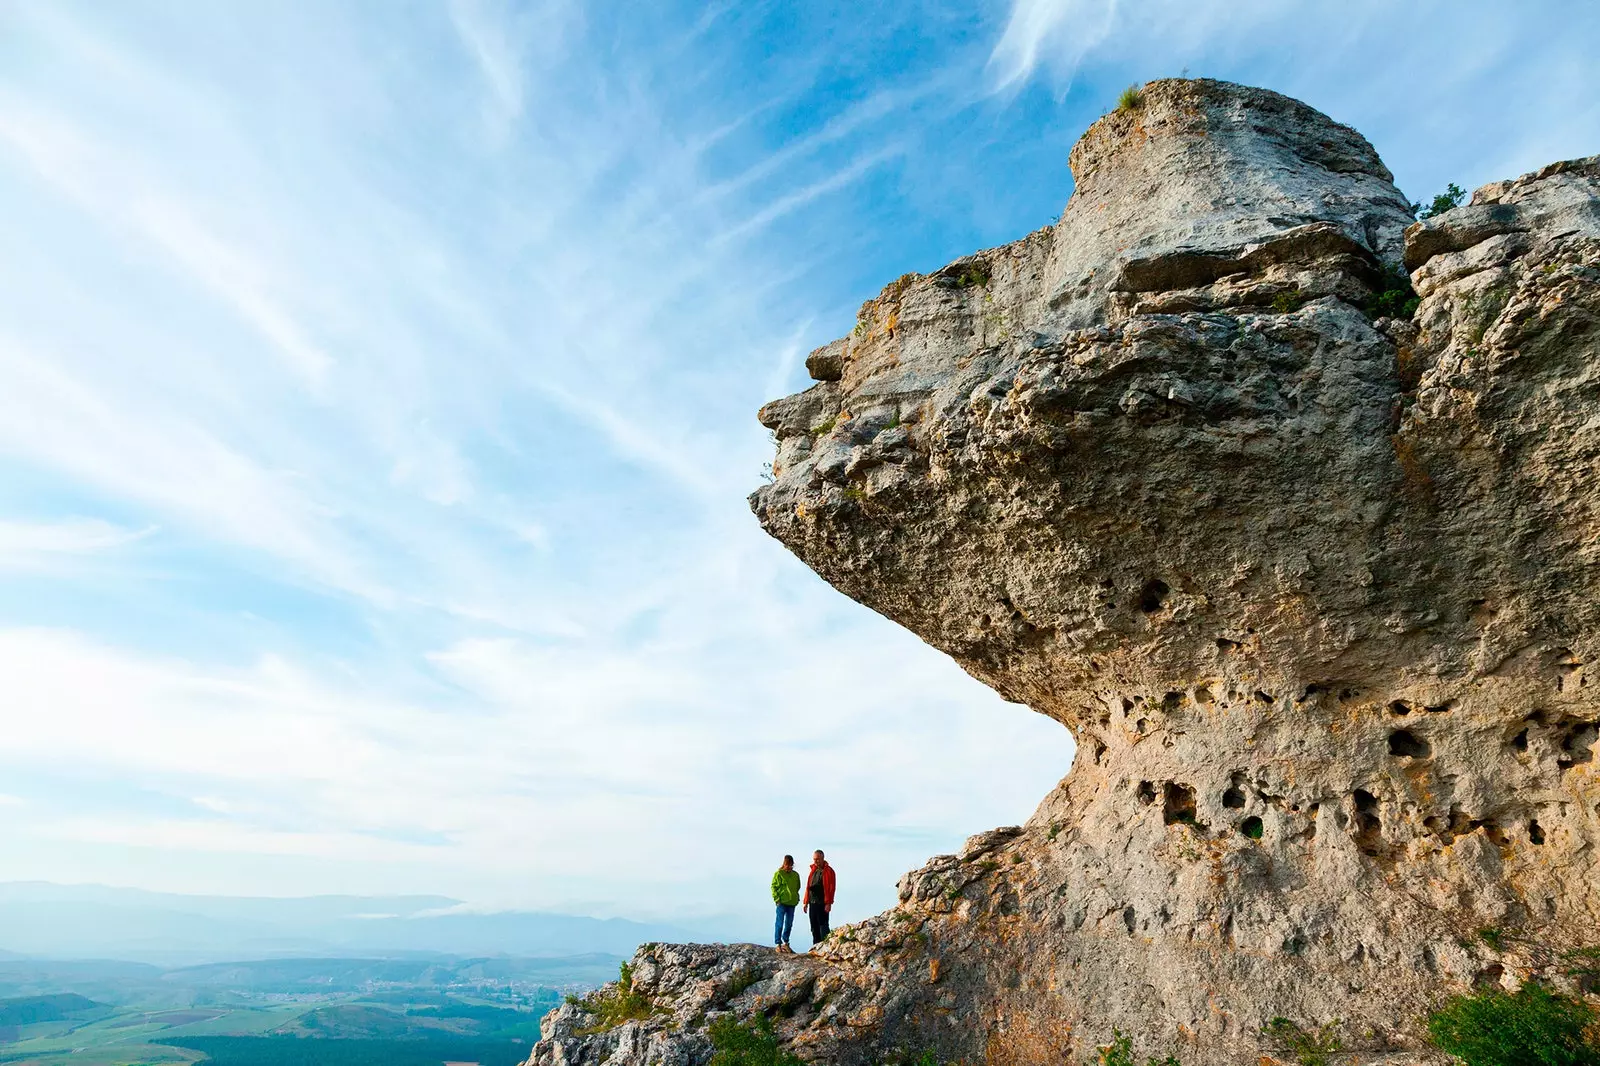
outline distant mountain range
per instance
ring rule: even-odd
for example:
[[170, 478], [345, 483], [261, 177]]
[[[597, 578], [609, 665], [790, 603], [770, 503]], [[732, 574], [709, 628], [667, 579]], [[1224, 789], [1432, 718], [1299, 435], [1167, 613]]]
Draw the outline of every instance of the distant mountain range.
[[439, 954], [459, 956], [566, 956], [600, 953], [629, 956], [639, 943], [656, 940], [706, 940], [707, 932], [656, 924], [529, 911], [475, 912], [453, 898], [437, 896], [322, 896], [291, 898], [194, 896], [92, 885], [60, 885], [44, 882], [0, 882], [0, 958], [7, 952], [33, 957], [122, 959], [172, 966], [274, 957]]

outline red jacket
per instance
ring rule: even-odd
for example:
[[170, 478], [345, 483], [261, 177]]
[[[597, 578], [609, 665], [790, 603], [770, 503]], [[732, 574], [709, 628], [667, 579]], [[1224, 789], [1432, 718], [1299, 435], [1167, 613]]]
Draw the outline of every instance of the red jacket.
[[[824, 860], [821, 865], [824, 906], [830, 908], [834, 900], [836, 881], [834, 869]], [[804, 902], [810, 903], [810, 886], [818, 868], [817, 864], [813, 862], [804, 881], [802, 892], [802, 898]]]

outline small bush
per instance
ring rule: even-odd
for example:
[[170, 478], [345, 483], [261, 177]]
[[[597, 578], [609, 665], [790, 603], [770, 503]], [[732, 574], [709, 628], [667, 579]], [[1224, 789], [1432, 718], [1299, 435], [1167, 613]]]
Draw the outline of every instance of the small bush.
[[760, 1017], [753, 1026], [741, 1023], [731, 1015], [724, 1015], [711, 1023], [708, 1034], [715, 1050], [709, 1066], [806, 1066], [800, 1059], [780, 1046], [768, 1017]]
[[1420, 219], [1431, 219], [1462, 205], [1467, 193], [1453, 182], [1448, 184], [1445, 192], [1436, 195], [1427, 207], [1423, 207], [1419, 204], [1412, 205], [1414, 211]]
[[1532, 981], [1512, 995], [1496, 989], [1454, 998], [1427, 1020], [1431, 1041], [1441, 1050], [1462, 1060], [1468, 1066], [1600, 1066], [1600, 1051], [1585, 1032], [1595, 1022], [1594, 1011], [1585, 1003], [1551, 992]]
[[1495, 951], [1503, 951], [1506, 945], [1507, 937], [1505, 931], [1498, 927], [1485, 927], [1478, 930], [1478, 938], [1486, 945]]
[[1284, 1017], [1276, 1017], [1262, 1027], [1262, 1033], [1277, 1045], [1278, 1049], [1293, 1056], [1300, 1066], [1328, 1066], [1332, 1055], [1340, 1051], [1343, 1045], [1336, 1033], [1337, 1021], [1327, 1023], [1313, 1032], [1309, 1032], [1296, 1023]]
[[1374, 319], [1385, 317], [1410, 319], [1414, 314], [1420, 301], [1407, 274], [1394, 270], [1386, 270], [1364, 310], [1368, 317]]
[[[1099, 1048], [1101, 1066], [1137, 1066], [1133, 1052], [1131, 1040], [1119, 1030], [1114, 1029], [1112, 1042]], [[1152, 1056], [1147, 1059], [1146, 1066], [1182, 1066], [1174, 1056], [1170, 1055], [1160, 1060]]]
[[1145, 105], [1146, 99], [1141, 86], [1135, 85], [1130, 85], [1119, 94], [1117, 105], [1117, 110], [1121, 112], [1132, 112], [1140, 110]]
[[1274, 311], [1279, 314], [1287, 314], [1297, 310], [1312, 298], [1311, 294], [1297, 288], [1279, 292], [1273, 298], [1271, 305]]
[[954, 278], [955, 283], [958, 288], [985, 287], [990, 283], [992, 276], [991, 269], [987, 263], [981, 260], [976, 260], [966, 266]]
[[580, 999], [568, 998], [568, 1002], [576, 1005], [596, 1017], [596, 1023], [576, 1032], [582, 1036], [607, 1031], [626, 1022], [647, 1019], [658, 1012], [647, 996], [634, 991], [631, 964], [621, 963], [617, 985], [604, 987]]

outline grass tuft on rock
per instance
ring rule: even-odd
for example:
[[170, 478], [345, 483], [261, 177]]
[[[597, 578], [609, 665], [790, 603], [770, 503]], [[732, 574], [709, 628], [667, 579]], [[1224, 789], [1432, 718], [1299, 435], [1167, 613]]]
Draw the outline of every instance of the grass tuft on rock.
[[1140, 85], [1130, 85], [1119, 94], [1117, 105], [1117, 111], [1127, 113], [1135, 112], [1143, 108], [1146, 102], [1145, 93]]
[[1282, 1051], [1292, 1056], [1299, 1066], [1329, 1066], [1333, 1055], [1342, 1050], [1342, 1042], [1336, 1033], [1337, 1021], [1327, 1023], [1313, 1031], [1308, 1031], [1292, 1020], [1280, 1016], [1272, 1019], [1262, 1027], [1262, 1033]]
[[[1113, 1038], [1110, 1044], [1098, 1048], [1101, 1066], [1137, 1066], [1132, 1047], [1131, 1039], [1119, 1030], [1113, 1029]], [[1147, 1059], [1146, 1066], [1182, 1066], [1176, 1058], [1170, 1055], [1162, 1059], [1158, 1059], [1152, 1056]]]
[[1469, 1066], [1600, 1066], [1600, 1051], [1590, 1034], [1596, 1019], [1593, 1009], [1584, 1002], [1555, 993], [1532, 981], [1514, 993], [1491, 990], [1455, 997], [1428, 1018], [1427, 1029], [1434, 1045]]
[[646, 995], [634, 991], [632, 966], [624, 961], [619, 968], [619, 977], [616, 985], [608, 985], [583, 997], [569, 997], [568, 1001], [594, 1016], [596, 1020], [594, 1024], [575, 1031], [578, 1035], [589, 1035], [607, 1031], [626, 1022], [644, 1020], [659, 1012]]
[[762, 1015], [753, 1025], [741, 1023], [732, 1015], [725, 1015], [713, 1021], [707, 1031], [715, 1051], [709, 1066], [806, 1066], [801, 1059], [781, 1047], [773, 1031], [771, 1021]]

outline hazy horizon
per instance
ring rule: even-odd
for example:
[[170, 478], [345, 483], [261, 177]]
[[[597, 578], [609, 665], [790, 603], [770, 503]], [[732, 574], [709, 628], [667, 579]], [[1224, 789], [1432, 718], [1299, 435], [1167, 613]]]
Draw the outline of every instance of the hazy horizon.
[[104, 885], [66, 885], [33, 881], [0, 883], [0, 958], [51, 960], [120, 960], [175, 967], [259, 959], [402, 957], [532, 957], [565, 958], [593, 954], [625, 958], [640, 943], [649, 941], [742, 939], [737, 921], [727, 919], [681, 924], [521, 910], [482, 910], [445, 896], [222, 896], [158, 892]]

